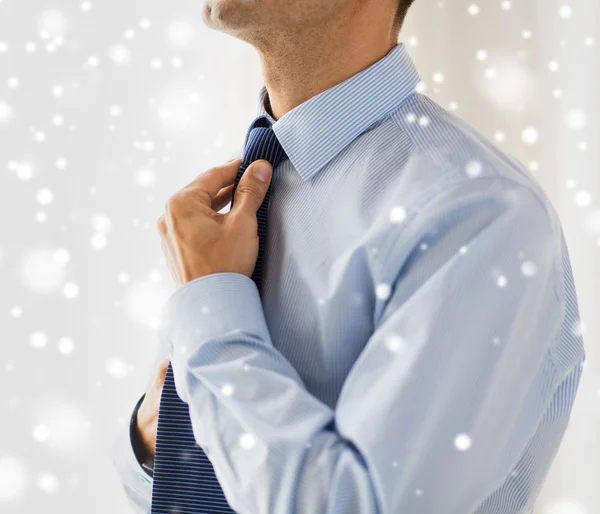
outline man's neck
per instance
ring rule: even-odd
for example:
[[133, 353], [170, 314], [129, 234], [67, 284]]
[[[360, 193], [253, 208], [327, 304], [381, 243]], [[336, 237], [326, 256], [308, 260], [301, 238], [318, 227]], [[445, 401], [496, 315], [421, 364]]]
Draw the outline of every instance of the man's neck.
[[292, 37], [280, 45], [269, 45], [268, 49], [259, 51], [265, 85], [268, 91], [271, 115], [276, 120], [297, 106], [316, 95], [340, 83], [370, 66], [384, 57], [397, 43], [397, 35], [370, 30], [367, 37], [335, 38], [329, 33], [326, 38], [317, 34], [310, 40], [305, 39], [302, 45], [294, 44]]

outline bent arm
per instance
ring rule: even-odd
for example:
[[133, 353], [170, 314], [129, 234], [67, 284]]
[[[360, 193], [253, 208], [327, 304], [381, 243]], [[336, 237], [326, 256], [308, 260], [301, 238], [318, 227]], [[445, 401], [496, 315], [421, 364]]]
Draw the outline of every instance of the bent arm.
[[[237, 273], [216, 273], [189, 282], [173, 295], [162, 314], [161, 338], [174, 344], [172, 360], [178, 394], [189, 406], [195, 437], [210, 459], [230, 505], [240, 514], [294, 513], [298, 514], [427, 512], [432, 514], [467, 513], [503, 482], [531, 438], [558, 384], [549, 348], [557, 340], [563, 313], [557, 291], [556, 243], [545, 209], [528, 189], [484, 178], [469, 192], [447, 190], [397, 235], [414, 241], [414, 247], [394, 269], [393, 292], [376, 324], [376, 329], [346, 379], [335, 411], [308, 392], [297, 372], [272, 343], [256, 286], [250, 278]], [[521, 255], [535, 263], [536, 274], [521, 273]], [[429, 247], [424, 254], [418, 246], [426, 236]]]

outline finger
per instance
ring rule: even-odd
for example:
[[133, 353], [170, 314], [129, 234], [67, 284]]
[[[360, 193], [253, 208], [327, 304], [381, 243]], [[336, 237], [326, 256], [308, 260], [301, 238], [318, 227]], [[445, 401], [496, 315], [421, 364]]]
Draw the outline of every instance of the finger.
[[212, 168], [201, 174], [182, 189], [185, 190], [193, 190], [200, 193], [199, 197], [206, 206], [211, 207], [212, 199], [219, 193], [221, 189], [234, 183], [236, 177], [241, 163], [241, 158], [237, 158], [220, 166]]
[[161, 247], [164, 254], [166, 258], [166, 265], [173, 280], [177, 284], [179, 284], [179, 279], [172, 266], [170, 257], [171, 257], [170, 247], [167, 243], [163, 237], [161, 240]]
[[213, 210], [218, 211], [222, 209], [231, 201], [233, 190], [233, 184], [224, 188], [213, 198], [211, 206]]
[[159, 364], [157, 371], [156, 379], [158, 384], [162, 385], [164, 382], [166, 374], [170, 361], [169, 357], [165, 357]]
[[166, 236], [167, 232], [167, 226], [165, 218], [165, 214], [164, 213], [158, 218], [157, 223], [157, 228], [161, 236]]
[[272, 166], [267, 160], [256, 160], [245, 171], [238, 184], [236, 189], [234, 203], [231, 209], [232, 212], [244, 212], [256, 214], [266, 195], [272, 176]]

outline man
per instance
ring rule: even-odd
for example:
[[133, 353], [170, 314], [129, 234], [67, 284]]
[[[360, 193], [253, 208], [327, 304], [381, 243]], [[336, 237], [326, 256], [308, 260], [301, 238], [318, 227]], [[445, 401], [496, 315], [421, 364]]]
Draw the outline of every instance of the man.
[[544, 193], [522, 165], [496, 148], [484, 135], [415, 90], [420, 78], [398, 35], [410, 0], [207, 0], [203, 13], [206, 24], [252, 44], [260, 54], [265, 85], [260, 91], [257, 116], [248, 130], [242, 156], [205, 172], [170, 198], [158, 224], [169, 268], [179, 288], [168, 301], [162, 314], [160, 363], [133, 414], [130, 431], [121, 437], [114, 456], [128, 495], [138, 512], [279, 514], [338, 513], [508, 514], [530, 512], [567, 426], [585, 355], [579, 327], [579, 313], [568, 254], [559, 219]]

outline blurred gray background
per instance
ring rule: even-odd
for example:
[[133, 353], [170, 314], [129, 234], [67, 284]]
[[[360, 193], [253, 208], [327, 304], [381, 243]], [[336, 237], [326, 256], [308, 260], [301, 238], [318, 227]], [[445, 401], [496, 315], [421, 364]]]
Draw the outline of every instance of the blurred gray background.
[[[201, 1], [175, 0], [164, 2], [101, 0], [0, 0], [0, 501], [0, 512], [130, 513], [110, 457], [116, 433], [126, 430], [131, 409], [145, 388], [157, 347], [156, 322], [161, 306], [175, 288], [164, 263], [155, 224], [169, 195], [207, 168], [225, 161], [241, 144], [254, 112], [261, 79], [258, 58], [252, 48], [228, 36], [207, 29], [200, 20]], [[561, 217], [575, 273], [588, 358], [570, 427], [538, 502], [537, 514], [600, 514], [600, 352], [597, 345], [600, 326], [600, 7], [597, 0], [444, 0], [417, 0], [401, 34], [423, 78], [419, 90], [463, 117], [528, 166], [548, 194]]]

